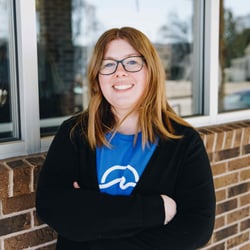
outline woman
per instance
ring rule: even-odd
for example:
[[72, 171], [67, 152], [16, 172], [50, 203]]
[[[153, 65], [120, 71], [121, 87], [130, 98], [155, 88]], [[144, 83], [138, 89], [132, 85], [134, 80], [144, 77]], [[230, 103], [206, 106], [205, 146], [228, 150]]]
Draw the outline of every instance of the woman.
[[133, 28], [125, 27], [107, 30], [97, 41], [88, 69], [88, 78], [90, 86], [90, 100], [88, 109], [80, 114], [69, 119], [62, 124], [49, 149], [38, 183], [36, 204], [38, 216], [58, 232], [57, 249], [73, 250], [78, 249], [128, 250], [195, 249], [204, 245], [211, 237], [215, 215], [215, 199], [213, 181], [208, 158], [202, 141], [198, 133], [182, 119], [176, 115], [166, 100], [164, 69], [155, 48], [143, 33]]

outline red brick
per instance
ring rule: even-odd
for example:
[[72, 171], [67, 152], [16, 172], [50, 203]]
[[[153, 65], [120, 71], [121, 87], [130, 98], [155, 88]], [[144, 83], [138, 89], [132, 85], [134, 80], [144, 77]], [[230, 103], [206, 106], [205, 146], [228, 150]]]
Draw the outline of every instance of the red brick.
[[236, 199], [226, 201], [218, 204], [216, 206], [216, 211], [217, 215], [219, 215], [223, 213], [227, 212], [236, 208], [237, 208], [237, 199], [235, 198]]
[[9, 214], [14, 212], [18, 212], [24, 210], [32, 208], [35, 206], [35, 194], [33, 193], [29, 194], [28, 194], [20, 196], [7, 198], [2, 201], [2, 206], [3, 214]]
[[243, 129], [243, 133], [244, 133], [242, 145], [246, 145], [250, 143], [250, 127], [247, 127]]
[[228, 224], [232, 224], [233, 223], [238, 221], [236, 220], [242, 220], [240, 219], [247, 218], [249, 215], [249, 208], [247, 207], [243, 208], [240, 208], [240, 209], [227, 214], [227, 222]]
[[31, 227], [31, 218], [29, 213], [27, 214], [23, 214], [11, 217], [5, 218], [0, 219], [0, 236], [5, 235], [27, 229]]
[[5, 250], [22, 249], [23, 249], [38, 245], [55, 240], [57, 235], [56, 234], [51, 228], [47, 227], [40, 229], [29, 232], [11, 237], [4, 240]]
[[239, 235], [228, 240], [227, 241], [227, 248], [230, 249], [231, 249], [243, 243], [244, 242], [248, 242], [249, 240], [249, 234], [250, 233], [247, 232], [243, 233]]
[[217, 191], [216, 192], [216, 201], [218, 202], [222, 201], [226, 199], [226, 194], [227, 196], [226, 191], [226, 189], [221, 190]]
[[250, 154], [249, 156], [243, 157], [238, 159], [230, 160], [228, 163], [228, 170], [231, 171], [244, 168], [250, 166]]
[[210, 135], [206, 135], [206, 140], [204, 141], [206, 141], [205, 145], [208, 153], [213, 152], [213, 147], [215, 139], [215, 134], [208, 134]]
[[243, 153], [244, 154], [250, 154], [250, 144], [246, 144], [248, 145], [243, 145], [243, 151], [242, 149]]
[[233, 158], [239, 156], [240, 154], [240, 149], [238, 146], [237, 148], [227, 149], [220, 151], [215, 152], [214, 157], [215, 162], [220, 161]]
[[232, 197], [248, 192], [250, 189], [250, 182], [246, 183], [242, 183], [232, 187], [228, 188], [228, 197]]
[[0, 164], [0, 199], [5, 198], [9, 196], [9, 169], [5, 166], [2, 164]]
[[32, 166], [33, 164], [33, 180], [32, 191], [35, 191], [37, 186], [38, 176], [39, 178], [39, 173], [41, 169], [45, 159], [44, 157], [38, 155], [36, 156], [31, 157], [27, 158], [26, 157], [26, 161], [28, 161]]
[[220, 163], [211, 164], [213, 165], [211, 167], [213, 175], [214, 176], [228, 172], [227, 171], [227, 162], [222, 162]]
[[223, 150], [224, 149], [228, 149], [232, 148], [233, 142], [233, 131], [227, 131], [225, 137], [225, 142]]
[[225, 242], [223, 242], [219, 244], [214, 244], [210, 247], [205, 249], [208, 250], [225, 250], [226, 249], [225, 246]]
[[250, 201], [249, 203], [250, 199], [250, 193], [247, 194], [240, 197], [240, 206], [249, 205]]
[[250, 228], [250, 220], [249, 213], [246, 219], [247, 220], [241, 221], [240, 226], [240, 231], [242, 231], [246, 230]]
[[250, 248], [250, 243], [248, 243], [244, 245], [239, 248], [239, 250], [249, 250]]
[[30, 192], [31, 176], [32, 171], [32, 167], [26, 163], [22, 160], [14, 160], [16, 161], [7, 162], [8, 166], [10, 166], [13, 170], [13, 192], [14, 196], [20, 195], [22, 194], [26, 194]]
[[242, 128], [240, 128], [235, 130], [234, 131], [234, 141], [232, 147], [240, 147], [241, 145], [242, 139], [243, 137]]
[[250, 179], [250, 167], [249, 169], [243, 170], [240, 172], [240, 181], [245, 181]]
[[35, 226], [39, 226], [45, 223], [37, 216], [36, 211], [34, 211], [33, 214], [34, 220], [34, 224]]
[[37, 165], [39, 166], [34, 167], [33, 172], [33, 181], [34, 179], [33, 186], [33, 190], [36, 191], [38, 180], [40, 171], [42, 167], [42, 165]]
[[214, 184], [216, 189], [223, 187], [225, 187], [231, 185], [235, 183], [238, 183], [239, 177], [239, 173], [237, 172], [234, 173], [225, 175], [218, 177], [217, 176], [214, 180]]
[[221, 217], [216, 217], [214, 229], [217, 229], [225, 226], [225, 221], [226, 223], [225, 216], [219, 216]]
[[218, 231], [214, 233], [215, 240], [216, 242], [227, 238], [227, 237], [231, 236], [235, 234], [237, 234], [237, 225], [234, 225], [227, 227]]
[[219, 134], [218, 132], [216, 138], [215, 151], [221, 151], [223, 148], [223, 146], [225, 134], [224, 132], [220, 132]]

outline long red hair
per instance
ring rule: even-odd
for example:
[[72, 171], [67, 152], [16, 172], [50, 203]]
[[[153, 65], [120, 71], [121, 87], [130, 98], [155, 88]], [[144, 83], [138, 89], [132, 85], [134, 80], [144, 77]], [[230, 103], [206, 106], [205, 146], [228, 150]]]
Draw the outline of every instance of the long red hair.
[[191, 126], [175, 113], [167, 101], [165, 85], [166, 77], [163, 65], [159, 56], [155, 48], [145, 34], [135, 28], [129, 27], [124, 27], [120, 28], [115, 28], [108, 30], [101, 35], [94, 48], [93, 53], [88, 66], [88, 77], [90, 97], [89, 105], [87, 110], [83, 111], [76, 125], [81, 124], [83, 134], [86, 136], [90, 145], [94, 149], [96, 146], [109, 145], [105, 138], [105, 133], [117, 130], [119, 125], [114, 116], [111, 110], [110, 104], [106, 101], [101, 91], [98, 80], [99, 70], [107, 45], [112, 41], [116, 39], [125, 39], [139, 54], [143, 56], [148, 70], [147, 83], [147, 88], [144, 95], [138, 103], [136, 107], [139, 111], [139, 121], [138, 128], [142, 133], [143, 145], [145, 146], [147, 142], [155, 142], [156, 138], [159, 137], [165, 139], [176, 139], [181, 138], [181, 135], [176, 135], [171, 121], [173, 121], [186, 126]]

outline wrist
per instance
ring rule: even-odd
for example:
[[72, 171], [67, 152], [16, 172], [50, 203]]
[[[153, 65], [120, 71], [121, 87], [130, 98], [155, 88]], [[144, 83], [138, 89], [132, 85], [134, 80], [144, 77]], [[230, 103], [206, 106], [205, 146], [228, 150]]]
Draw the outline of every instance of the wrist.
[[173, 219], [176, 213], [176, 202], [171, 198], [165, 195], [161, 195], [161, 197], [163, 201], [164, 205], [165, 215], [164, 225], [165, 225]]

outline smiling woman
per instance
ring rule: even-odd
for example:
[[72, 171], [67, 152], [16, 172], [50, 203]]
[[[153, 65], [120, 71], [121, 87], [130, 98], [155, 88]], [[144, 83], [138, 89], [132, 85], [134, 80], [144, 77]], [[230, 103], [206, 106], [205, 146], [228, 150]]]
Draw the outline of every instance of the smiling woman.
[[215, 195], [212, 175], [209, 160], [202, 140], [198, 132], [174, 112], [167, 100], [165, 89], [165, 70], [156, 49], [144, 33], [132, 27], [107, 29], [98, 39], [89, 62], [88, 73], [88, 80], [90, 88], [90, 101], [87, 109], [63, 122], [52, 143], [41, 171], [37, 188], [36, 205], [38, 216], [58, 232], [57, 250], [79, 249], [108, 250], [142, 250], [165, 249], [177, 250], [181, 249], [190, 250], [196, 249], [207, 243], [212, 233], [215, 217]]
[[[128, 0], [124, 1], [110, 0], [24, 0], [0, 0], [0, 200], [0, 249], [56, 248], [54, 227], [59, 233], [58, 246], [68, 250], [105, 248], [109, 250], [126, 248], [132, 250], [131, 245], [138, 243], [140, 249], [174, 249], [175, 243], [182, 244], [179, 249], [189, 246], [192, 250], [207, 241], [212, 224], [212, 195], [206, 195], [210, 173], [201, 170], [208, 169], [203, 142], [208, 151], [214, 173], [218, 205], [216, 229], [212, 238], [204, 249], [221, 247], [246, 248], [249, 244], [248, 233], [249, 209], [248, 194], [249, 146], [250, 110], [242, 106], [244, 99], [239, 91], [250, 89], [248, 72], [249, 60], [249, 19], [250, 1], [240, 0]], [[160, 57], [163, 65], [165, 87], [156, 92], [154, 78], [147, 83], [154, 91], [145, 96], [145, 105], [136, 107], [142, 114], [138, 133], [134, 134], [136, 113], [129, 113], [123, 121], [118, 119], [121, 125], [131, 124], [131, 134], [126, 125], [123, 132], [114, 119], [115, 109], [111, 108], [101, 92], [99, 81], [100, 67], [105, 54], [99, 54], [97, 67], [92, 66], [93, 88], [89, 90], [87, 67], [95, 42], [107, 28], [112, 28], [114, 23], [121, 27], [129, 25], [140, 29], [150, 38]], [[117, 63], [118, 81], [111, 80], [114, 86], [110, 92], [128, 103], [127, 93], [134, 91], [138, 83], [136, 78], [127, 81], [129, 74], [138, 74], [146, 68], [149, 75], [155, 76], [159, 68], [152, 70], [152, 56], [144, 57], [142, 69], [135, 73], [126, 71], [120, 62], [128, 57], [147, 55], [146, 51], [136, 48], [137, 55], [111, 55], [112, 65]], [[199, 130], [204, 142], [199, 141], [199, 135], [188, 126], [170, 122], [163, 124], [171, 129], [167, 135], [154, 137], [162, 121], [153, 118], [161, 116], [156, 105], [150, 105], [161, 101], [153, 99], [167, 93], [168, 101], [177, 114], [183, 117]], [[154, 151], [150, 159], [133, 159], [133, 153], [139, 144], [145, 147], [139, 153]], [[88, 110], [90, 92], [95, 95], [90, 115], [81, 120], [81, 115], [68, 120], [69, 116]], [[99, 159], [103, 159], [103, 147], [108, 151], [104, 153], [105, 163], [111, 151], [111, 160], [106, 168], [99, 165], [97, 175], [97, 152], [100, 147]], [[111, 161], [116, 148], [124, 148], [124, 157], [116, 162]], [[37, 200], [38, 211], [34, 207], [34, 193], [42, 164]], [[219, 37], [225, 39], [220, 48], [224, 61], [218, 58]], [[54, 228], [39, 222], [36, 217], [37, 213]], [[219, 26], [224, 24], [224, 30], [223, 35], [219, 33]], [[218, 101], [225, 104], [218, 112]], [[155, 122], [152, 131], [146, 126]], [[129, 195], [118, 195], [125, 189]], [[203, 230], [211, 218], [209, 229]], [[101, 191], [102, 184], [112, 185], [107, 187]], [[220, 14], [220, 3], [225, 3]], [[12, 202], [19, 202], [17, 206], [12, 207]], [[191, 207], [194, 203], [199, 204], [198, 208]], [[227, 177], [234, 178], [225, 184]], [[172, 109], [167, 109], [168, 114], [173, 114]], [[97, 142], [97, 135], [104, 134]], [[218, 97], [218, 88], [223, 94]], [[227, 221], [220, 223], [226, 215]], [[233, 229], [230, 235], [224, 233]], [[101, 76], [109, 78], [113, 74]], [[136, 63], [129, 60], [129, 65]], [[170, 138], [174, 134], [178, 138]], [[194, 186], [199, 188], [194, 192]]]

